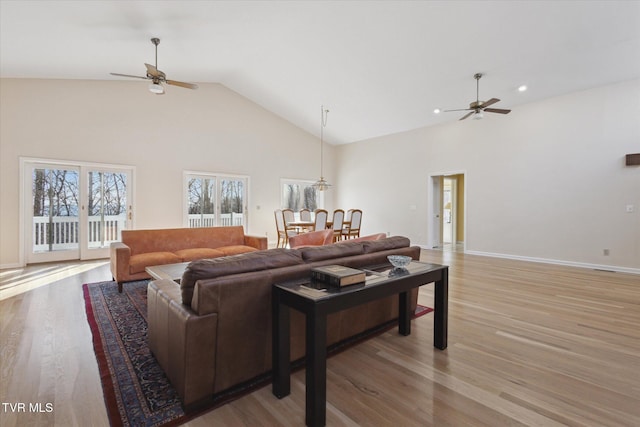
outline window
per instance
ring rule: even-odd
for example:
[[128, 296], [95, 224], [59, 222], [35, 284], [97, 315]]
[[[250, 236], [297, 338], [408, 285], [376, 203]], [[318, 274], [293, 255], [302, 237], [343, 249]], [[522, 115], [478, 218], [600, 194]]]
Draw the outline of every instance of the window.
[[282, 179], [281, 207], [291, 209], [295, 212], [305, 208], [313, 211], [322, 206], [323, 202], [321, 192], [319, 192], [313, 187], [314, 181], [292, 180]]
[[247, 226], [247, 217], [246, 213], [248, 178], [246, 177], [190, 172], [185, 172], [185, 189], [186, 193], [185, 224], [189, 228], [240, 225]]

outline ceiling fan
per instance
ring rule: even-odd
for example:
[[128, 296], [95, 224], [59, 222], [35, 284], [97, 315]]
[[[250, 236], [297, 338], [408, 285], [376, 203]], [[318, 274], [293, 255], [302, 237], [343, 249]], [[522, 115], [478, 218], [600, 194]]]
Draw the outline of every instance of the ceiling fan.
[[487, 101], [479, 101], [479, 81], [483, 74], [481, 73], [475, 73], [474, 77], [477, 83], [477, 96], [476, 101], [470, 103], [469, 108], [461, 109], [448, 110], [444, 110], [445, 112], [462, 111], [470, 111], [458, 120], [463, 120], [467, 118], [472, 115], [474, 119], [483, 119], [483, 112], [487, 112], [503, 114], [508, 114], [511, 110], [507, 109], [487, 108], [488, 107], [500, 101], [500, 100], [496, 98], [492, 98]]
[[155, 66], [150, 64], [145, 63], [147, 71], [145, 77], [118, 73], [110, 73], [111, 75], [149, 80], [153, 83], [149, 86], [149, 90], [153, 93], [160, 95], [164, 94], [164, 88], [161, 83], [165, 83], [167, 84], [195, 90], [199, 87], [195, 84], [166, 79], [166, 74], [157, 68], [157, 47], [160, 42], [160, 38], [152, 38], [151, 41], [155, 46]]

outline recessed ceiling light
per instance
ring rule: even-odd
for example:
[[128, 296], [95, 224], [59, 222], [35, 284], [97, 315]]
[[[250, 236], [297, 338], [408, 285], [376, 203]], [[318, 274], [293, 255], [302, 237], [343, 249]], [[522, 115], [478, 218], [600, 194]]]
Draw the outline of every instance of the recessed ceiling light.
[[438, 108], [437, 108], [432, 111], [436, 114], [438, 114], [442, 111]]
[[528, 89], [526, 85], [522, 85], [518, 87], [518, 91], [520, 92], [524, 92]]

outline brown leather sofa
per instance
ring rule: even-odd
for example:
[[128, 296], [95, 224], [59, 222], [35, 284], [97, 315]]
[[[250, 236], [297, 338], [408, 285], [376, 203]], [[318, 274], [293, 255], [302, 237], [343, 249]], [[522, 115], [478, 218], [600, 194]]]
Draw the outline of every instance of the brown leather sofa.
[[110, 263], [112, 276], [118, 284], [119, 291], [122, 292], [122, 282], [151, 278], [144, 269], [149, 266], [186, 262], [206, 258], [213, 258], [267, 249], [267, 237], [245, 235], [243, 226], [224, 227], [190, 228], [135, 230], [123, 230], [121, 241], [112, 243], [110, 247]]
[[[274, 249], [221, 258], [201, 260], [190, 263], [182, 278], [180, 285], [170, 280], [157, 280], [149, 283], [147, 296], [148, 306], [148, 341], [150, 348], [180, 396], [186, 409], [190, 409], [208, 401], [213, 395], [231, 390], [236, 386], [249, 382], [271, 371], [271, 284], [310, 276], [310, 268], [323, 265], [336, 264], [359, 268], [386, 263], [388, 254], [403, 254], [419, 260], [420, 247], [410, 245], [409, 239], [402, 237], [392, 237], [373, 241], [361, 241], [295, 249]], [[398, 317], [398, 297], [390, 297], [332, 314], [328, 318], [327, 345], [333, 345]], [[303, 358], [305, 350], [305, 320], [301, 313], [291, 310], [291, 361]], [[412, 309], [417, 306], [417, 289], [413, 292]]]

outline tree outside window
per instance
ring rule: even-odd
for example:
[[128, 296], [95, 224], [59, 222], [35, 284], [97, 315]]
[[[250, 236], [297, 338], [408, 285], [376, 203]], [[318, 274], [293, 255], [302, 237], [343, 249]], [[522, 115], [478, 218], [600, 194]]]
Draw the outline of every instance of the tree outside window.
[[318, 191], [313, 186], [314, 181], [290, 180], [282, 180], [282, 208], [288, 208], [293, 210], [296, 212], [302, 209], [309, 209], [310, 211], [314, 211], [319, 207], [318, 198]]

